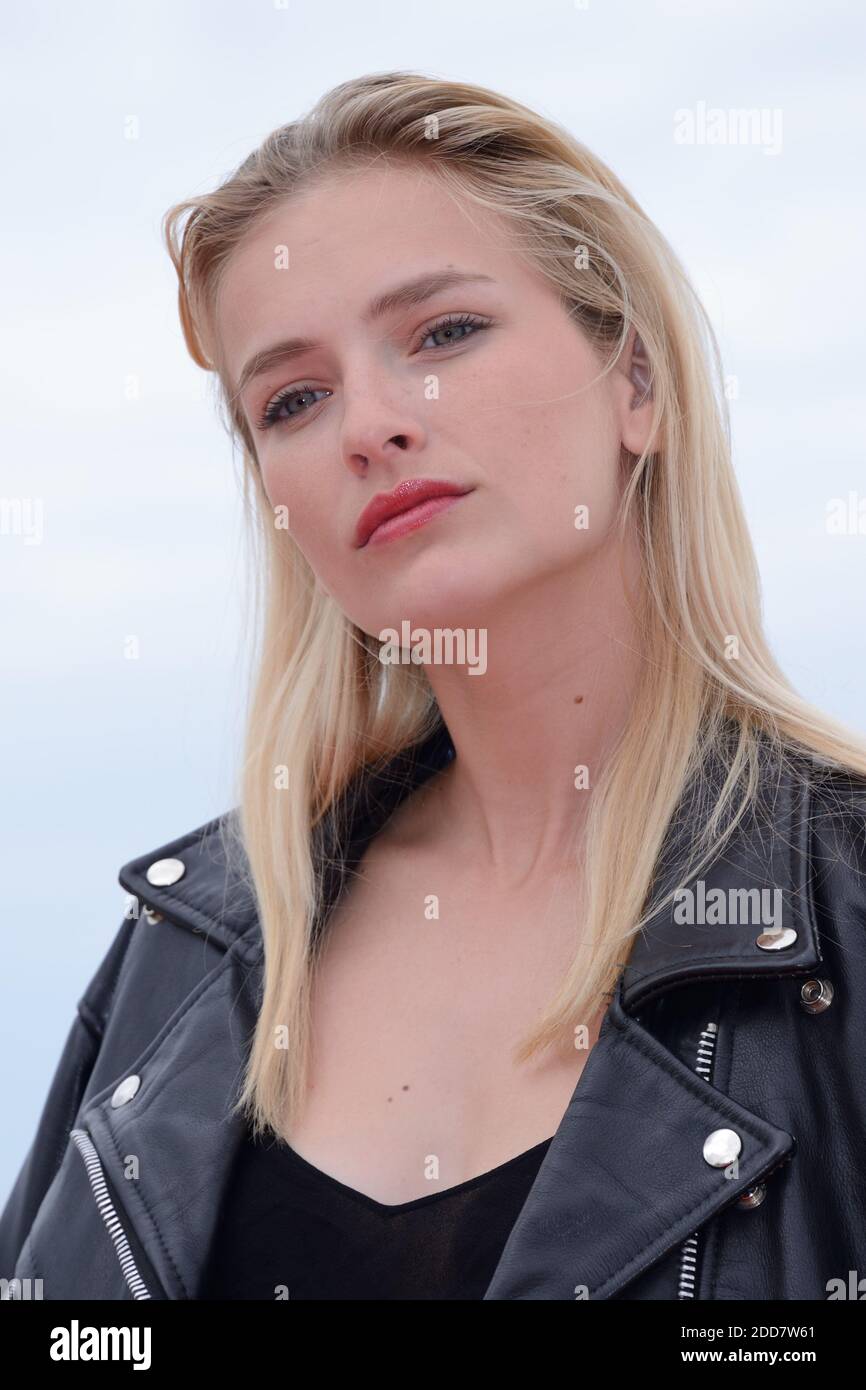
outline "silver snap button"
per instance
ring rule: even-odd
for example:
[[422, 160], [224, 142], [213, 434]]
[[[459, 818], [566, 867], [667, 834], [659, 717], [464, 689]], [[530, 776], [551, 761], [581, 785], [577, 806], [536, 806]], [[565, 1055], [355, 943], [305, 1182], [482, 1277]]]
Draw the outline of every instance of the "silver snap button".
[[744, 1210], [750, 1210], [755, 1208], [762, 1204], [766, 1196], [767, 1190], [766, 1184], [761, 1182], [739, 1196], [737, 1203], [737, 1208]]
[[726, 1167], [736, 1159], [742, 1150], [742, 1143], [738, 1134], [730, 1129], [723, 1128], [710, 1133], [704, 1142], [703, 1151], [703, 1157], [710, 1166], [721, 1168]]
[[111, 1108], [117, 1108], [129, 1102], [136, 1095], [141, 1083], [140, 1075], [132, 1074], [124, 1079], [116, 1088], [111, 1098]]
[[800, 999], [802, 1006], [807, 1013], [818, 1014], [830, 1007], [834, 994], [833, 985], [829, 980], [815, 979], [810, 979], [803, 984], [800, 993]]
[[148, 882], [155, 886], [171, 886], [180, 880], [186, 872], [186, 866], [177, 858], [166, 858], [155, 862], [148, 867], [146, 874]]
[[777, 951], [787, 949], [797, 941], [797, 932], [791, 927], [783, 929], [763, 932], [756, 940], [757, 947], [766, 951]]
[[143, 908], [143, 914], [148, 924], [153, 925], [163, 920], [163, 914], [157, 910], [145, 905]]

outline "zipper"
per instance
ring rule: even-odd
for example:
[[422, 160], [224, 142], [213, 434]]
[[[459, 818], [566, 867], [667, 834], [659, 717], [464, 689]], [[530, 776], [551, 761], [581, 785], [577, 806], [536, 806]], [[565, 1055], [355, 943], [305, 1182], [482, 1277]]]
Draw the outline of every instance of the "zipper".
[[135, 1300], [149, 1300], [151, 1296], [137, 1267], [127, 1238], [110, 1195], [103, 1168], [97, 1151], [88, 1133], [81, 1129], [73, 1129], [70, 1134], [83, 1159], [91, 1189], [101, 1216], [111, 1238], [125, 1280]]
[[[696, 1282], [699, 1246], [699, 1233], [695, 1232], [682, 1244], [679, 1272], [678, 1300], [691, 1299], [696, 1298]], [[711, 1082], [714, 1054], [718, 1033], [718, 1025], [710, 1020], [700, 1034], [694, 1070], [707, 1082]]]

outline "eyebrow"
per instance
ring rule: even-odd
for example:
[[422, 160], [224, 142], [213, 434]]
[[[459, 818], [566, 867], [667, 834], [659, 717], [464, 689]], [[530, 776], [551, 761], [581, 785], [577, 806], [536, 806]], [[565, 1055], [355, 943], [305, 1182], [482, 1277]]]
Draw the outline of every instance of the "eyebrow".
[[[454, 286], [474, 282], [495, 283], [493, 277], [483, 273], [453, 270], [443, 270], [421, 275], [373, 298], [362, 314], [362, 322], [371, 323], [400, 308], [408, 308], [419, 305], [437, 293]], [[256, 352], [246, 363], [241, 371], [235, 395], [239, 396], [252, 380], [284, 362], [321, 346], [310, 339], [290, 338], [273, 344]]]

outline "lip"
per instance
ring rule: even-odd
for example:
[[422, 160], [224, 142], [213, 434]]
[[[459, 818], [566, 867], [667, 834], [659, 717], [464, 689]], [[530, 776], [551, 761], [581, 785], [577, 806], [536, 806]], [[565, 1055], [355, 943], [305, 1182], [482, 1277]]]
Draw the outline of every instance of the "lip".
[[[391, 493], [377, 494], [363, 510], [357, 522], [355, 533], [355, 546], [360, 548], [377, 541], [376, 532], [382, 527], [381, 539], [384, 540], [417, 528], [473, 489], [444, 480], [419, 478], [402, 481]], [[385, 527], [385, 523], [404, 516], [405, 524]]]

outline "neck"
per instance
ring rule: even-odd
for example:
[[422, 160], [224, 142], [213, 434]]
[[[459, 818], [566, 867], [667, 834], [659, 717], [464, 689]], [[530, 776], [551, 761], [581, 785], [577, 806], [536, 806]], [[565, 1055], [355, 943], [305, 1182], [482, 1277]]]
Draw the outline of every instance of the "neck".
[[[470, 862], [506, 887], [574, 867], [591, 791], [607, 758], [628, 721], [642, 664], [641, 635], [626, 600], [621, 565], [634, 592], [638, 573], [637, 544], [631, 540], [625, 553], [609, 544], [581, 565], [580, 573], [558, 574], [530, 590], [525, 587], [502, 608], [485, 615], [487, 671], [475, 677], [464, 667], [431, 664], [425, 668], [455, 748], [456, 759], [426, 785], [424, 799], [433, 823], [463, 864]], [[588, 769], [588, 786], [576, 786], [576, 768]]]

